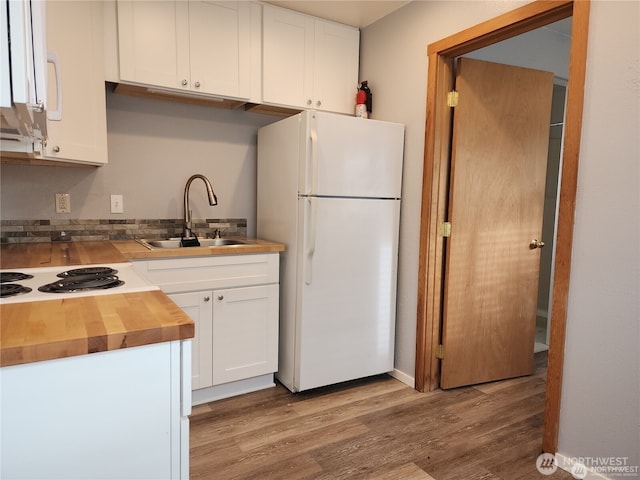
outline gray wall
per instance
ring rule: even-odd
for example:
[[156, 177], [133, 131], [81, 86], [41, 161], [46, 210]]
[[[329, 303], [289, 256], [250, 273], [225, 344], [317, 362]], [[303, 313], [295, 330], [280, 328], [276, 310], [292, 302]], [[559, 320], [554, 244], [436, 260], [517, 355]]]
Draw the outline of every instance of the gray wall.
[[[630, 465], [640, 465], [640, 359], [638, 353], [640, 313], [640, 185], [638, 132], [640, 127], [639, 33], [640, 3], [596, 0], [591, 2], [591, 12], [584, 115], [567, 330], [560, 426], [559, 451], [568, 456], [626, 456]], [[408, 376], [414, 376], [415, 332], [420, 205], [424, 139], [427, 65], [426, 49], [428, 44], [517, 7], [522, 3], [507, 1], [415, 1], [362, 31], [361, 78], [368, 80], [374, 95], [373, 117], [405, 123], [407, 127], [401, 236], [396, 368]]]
[[[109, 164], [102, 167], [78, 167], [1, 165], [0, 216], [3, 220], [18, 219], [54, 219], [181, 218], [183, 214], [182, 199], [185, 182], [193, 173], [201, 173], [210, 178], [219, 201], [218, 206], [210, 207], [207, 202], [204, 186], [201, 182], [194, 183], [191, 190], [191, 204], [194, 218], [247, 218], [249, 235], [255, 235], [256, 195], [256, 151], [257, 131], [260, 126], [276, 121], [278, 117], [240, 111], [234, 111], [114, 94], [107, 91], [107, 116]], [[55, 193], [71, 193], [71, 214], [56, 214], [54, 208]], [[110, 194], [122, 194], [124, 198], [124, 214], [110, 214]]]

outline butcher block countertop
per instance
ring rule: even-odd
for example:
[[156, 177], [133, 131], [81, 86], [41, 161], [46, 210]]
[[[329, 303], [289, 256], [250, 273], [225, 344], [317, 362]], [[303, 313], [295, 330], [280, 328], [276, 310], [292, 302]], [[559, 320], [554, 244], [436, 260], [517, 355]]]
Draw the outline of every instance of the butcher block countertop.
[[[161, 290], [150, 291], [4, 304], [0, 305], [0, 367], [9, 366], [176, 340], [192, 338], [194, 334], [194, 322]], [[196, 247], [169, 249], [149, 249], [135, 241], [98, 241], [4, 244], [0, 246], [0, 269], [11, 269], [120, 263], [140, 259], [275, 252], [284, 250], [284, 245], [256, 240], [249, 244], [220, 247]]]
[[0, 306], [0, 366], [7, 366], [54, 359], [189, 338], [194, 337], [194, 325], [192, 320], [160, 290], [142, 292], [82, 297], [71, 299], [14, 303]]

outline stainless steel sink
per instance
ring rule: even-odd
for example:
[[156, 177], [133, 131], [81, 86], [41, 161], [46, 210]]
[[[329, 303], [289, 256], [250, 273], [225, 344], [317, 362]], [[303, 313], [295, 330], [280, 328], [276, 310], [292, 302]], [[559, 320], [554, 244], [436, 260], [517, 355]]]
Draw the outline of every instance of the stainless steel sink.
[[[167, 239], [151, 240], [140, 239], [139, 242], [150, 247], [161, 248], [189, 248], [187, 247], [181, 247], [181, 238], [171, 238]], [[223, 238], [216, 238], [212, 239], [208, 238], [198, 238], [201, 247], [229, 246], [246, 244], [247, 243], [241, 240]]]

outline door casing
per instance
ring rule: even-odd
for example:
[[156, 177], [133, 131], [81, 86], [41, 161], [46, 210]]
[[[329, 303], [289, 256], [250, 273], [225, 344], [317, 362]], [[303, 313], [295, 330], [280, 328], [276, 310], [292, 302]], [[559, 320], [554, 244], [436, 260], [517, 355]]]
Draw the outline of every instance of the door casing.
[[572, 16], [572, 31], [567, 92], [565, 129], [558, 213], [558, 223], [551, 309], [552, 323], [549, 350], [542, 450], [555, 454], [557, 447], [569, 283], [583, 106], [590, 1], [563, 0], [555, 1], [538, 0], [431, 44], [427, 48], [428, 59], [427, 100], [419, 260], [415, 383], [418, 391], [432, 391], [439, 387], [439, 361], [436, 357], [436, 350], [440, 341], [442, 308], [444, 263], [441, 224], [445, 221], [449, 181], [449, 140], [451, 133], [451, 110], [446, 103], [447, 92], [452, 88], [454, 58]]

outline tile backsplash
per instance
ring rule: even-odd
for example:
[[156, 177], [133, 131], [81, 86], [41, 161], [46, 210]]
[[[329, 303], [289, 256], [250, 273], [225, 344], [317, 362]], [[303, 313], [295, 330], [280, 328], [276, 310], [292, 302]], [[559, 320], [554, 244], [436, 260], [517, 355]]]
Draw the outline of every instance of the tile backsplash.
[[[65, 241], [120, 240], [147, 238], [154, 238], [179, 237], [182, 232], [183, 219], [53, 219], [51, 220], [0, 220], [0, 243], [15, 243]], [[216, 219], [192, 220], [193, 230], [197, 236], [205, 238], [214, 236], [216, 230], [220, 230], [222, 236], [247, 236], [247, 219], [235, 219]]]

